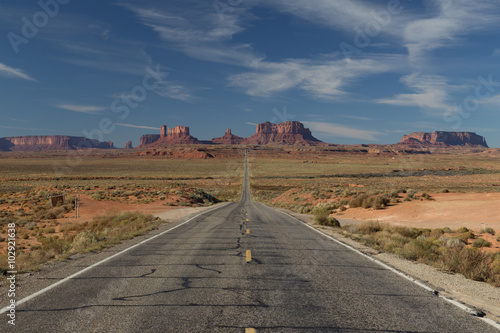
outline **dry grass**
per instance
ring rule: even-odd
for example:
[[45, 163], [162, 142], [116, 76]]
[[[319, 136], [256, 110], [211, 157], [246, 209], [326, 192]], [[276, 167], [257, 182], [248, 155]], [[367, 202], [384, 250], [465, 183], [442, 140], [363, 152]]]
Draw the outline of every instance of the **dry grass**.
[[[123, 214], [115, 216], [102, 216], [94, 218], [92, 221], [79, 224], [66, 224], [59, 229], [63, 236], [39, 236], [40, 246], [33, 246], [30, 251], [24, 252], [19, 252], [16, 261], [18, 271], [23, 272], [37, 270], [39, 266], [53, 259], [66, 259], [70, 254], [93, 251], [97, 251], [121, 242], [123, 240], [132, 238], [136, 236], [141, 235], [157, 227], [163, 221], [150, 215], [128, 212]], [[0, 272], [7, 272], [7, 262], [5, 256], [0, 256]]]
[[369, 222], [358, 225], [351, 225], [343, 227], [343, 235], [382, 251], [396, 254], [406, 259], [430, 264], [443, 270], [462, 274], [466, 277], [474, 280], [487, 282], [500, 287], [500, 255], [481, 252], [477, 248], [489, 243], [483, 239], [476, 239], [472, 244], [473, 248], [466, 247], [467, 242], [474, 236], [467, 228], [460, 228], [461, 233], [456, 236], [446, 236], [444, 229], [429, 229], [397, 227], [376, 222]]

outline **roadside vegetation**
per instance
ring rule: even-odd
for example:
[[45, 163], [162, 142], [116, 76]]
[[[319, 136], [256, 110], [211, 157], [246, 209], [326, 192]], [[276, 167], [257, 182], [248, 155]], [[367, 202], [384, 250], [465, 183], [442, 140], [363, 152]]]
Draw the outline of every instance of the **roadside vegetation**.
[[[57, 228], [46, 228], [42, 229], [36, 228], [27, 228], [35, 232], [26, 234], [21, 231], [21, 238], [25, 235], [36, 237], [37, 244], [31, 246], [28, 250], [18, 248], [16, 262], [18, 272], [24, 272], [37, 270], [41, 265], [51, 260], [63, 260], [76, 253], [98, 251], [102, 249], [119, 243], [123, 240], [129, 239], [145, 233], [159, 226], [163, 221], [150, 215], [128, 212], [120, 215], [103, 216], [95, 217], [92, 221], [83, 223], [68, 223], [61, 225]], [[0, 272], [7, 273], [7, 259], [5, 253], [0, 256]], [[57, 232], [57, 236], [53, 234]]]
[[338, 229], [339, 233], [345, 236], [377, 250], [395, 254], [406, 259], [431, 265], [446, 272], [459, 273], [472, 280], [487, 282], [495, 286], [500, 287], [500, 253], [481, 251], [482, 248], [491, 244], [468, 229], [464, 227], [454, 231], [448, 228], [440, 229], [428, 229], [393, 226], [376, 222], [367, 222], [359, 225], [348, 225]]

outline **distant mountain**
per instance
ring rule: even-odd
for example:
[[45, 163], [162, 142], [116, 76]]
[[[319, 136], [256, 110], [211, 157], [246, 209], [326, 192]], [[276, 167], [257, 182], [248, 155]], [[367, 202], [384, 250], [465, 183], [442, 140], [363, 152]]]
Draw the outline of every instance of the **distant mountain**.
[[472, 132], [456, 132], [436, 131], [432, 133], [416, 132], [403, 136], [400, 144], [414, 147], [429, 146], [443, 147], [448, 146], [457, 146], [480, 147], [484, 147], [488, 148], [485, 138]]
[[115, 148], [112, 141], [102, 142], [82, 137], [67, 136], [59, 135], [52, 135], [50, 136], [30, 136], [8, 137], [0, 138], [0, 151], [34, 151], [57, 150], [72, 150], [89, 148], [106, 149], [113, 149]]

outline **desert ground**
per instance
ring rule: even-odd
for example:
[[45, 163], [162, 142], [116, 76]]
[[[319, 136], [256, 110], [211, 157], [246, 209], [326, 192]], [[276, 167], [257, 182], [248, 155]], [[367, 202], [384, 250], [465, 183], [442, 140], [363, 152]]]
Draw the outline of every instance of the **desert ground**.
[[[253, 199], [298, 213], [313, 214], [316, 206], [324, 206], [329, 215], [346, 224], [376, 221], [393, 225], [421, 228], [449, 228], [453, 231], [461, 227], [469, 228], [477, 237], [487, 240], [491, 245], [483, 247], [481, 251], [498, 252], [500, 227], [500, 151], [495, 149], [416, 149], [403, 151], [368, 147], [257, 147], [249, 147], [250, 181]], [[169, 148], [143, 151], [87, 151], [83, 157], [74, 152], [9, 152], [0, 154], [0, 193], [2, 265], [5, 265], [6, 231], [8, 222], [17, 222], [18, 251], [27, 255], [40, 250], [51, 240], [71, 239], [93, 219], [99, 216], [114, 216], [127, 212], [150, 214], [157, 216], [182, 216], [182, 209], [188, 207], [207, 207], [218, 202], [239, 200], [242, 181], [244, 148], [224, 147], [178, 146]], [[64, 192], [68, 199], [64, 206], [50, 208], [49, 195]], [[381, 199], [381, 204], [355, 206], [353, 202], [363, 196]], [[80, 196], [80, 216], [76, 219], [73, 199]], [[59, 254], [53, 253], [48, 257], [57, 258]]]

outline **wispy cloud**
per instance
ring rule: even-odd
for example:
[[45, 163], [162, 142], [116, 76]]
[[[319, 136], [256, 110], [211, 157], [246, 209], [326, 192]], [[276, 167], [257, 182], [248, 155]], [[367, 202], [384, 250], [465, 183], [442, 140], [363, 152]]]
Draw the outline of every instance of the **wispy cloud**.
[[414, 64], [421, 65], [425, 60], [426, 53], [430, 51], [463, 43], [461, 39], [467, 35], [494, 28], [500, 26], [500, 22], [498, 16], [500, 12], [500, 8], [496, 2], [487, 0], [478, 0], [474, 1], [464, 0], [449, 0], [445, 1], [437, 0], [433, 0], [431, 8], [435, 8], [434, 12], [432, 17], [415, 20], [409, 22], [404, 31], [404, 43], [408, 49], [410, 61]]
[[22, 79], [23, 79], [36, 82], [38, 80], [36, 80], [24, 72], [23, 70], [11, 67], [8, 66], [2, 63], [0, 63], [0, 76]]
[[118, 123], [114, 123], [114, 125], [119, 126], [133, 128], [145, 129], [160, 130], [160, 128], [148, 126], [135, 125], [131, 124]]
[[423, 75], [418, 72], [413, 73], [402, 77], [401, 81], [407, 86], [416, 91], [416, 93], [408, 94], [400, 94], [396, 95], [392, 98], [380, 99], [376, 100], [377, 103], [402, 106], [414, 106], [431, 111], [434, 110], [448, 110], [450, 106], [447, 102], [448, 96], [448, 92], [452, 87], [449, 86], [446, 78], [436, 75]]
[[398, 70], [402, 66], [401, 57], [388, 55], [389, 56], [373, 56], [372, 58], [360, 59], [323, 60], [289, 59], [283, 62], [261, 62], [255, 70], [246, 73], [229, 76], [229, 86], [242, 87], [249, 96], [269, 97], [274, 94], [296, 88], [303, 91], [316, 99], [333, 100], [346, 94], [345, 87], [361, 77], [373, 74]]
[[348, 115], [338, 115], [338, 116], [343, 118], [359, 120], [366, 121], [373, 121], [373, 119], [372, 118], [356, 116]]
[[[260, 0], [259, 4], [276, 7], [282, 11], [293, 15], [315, 24], [319, 24], [336, 29], [340, 29], [352, 32], [355, 26], [362, 28], [369, 22], [374, 22], [374, 14], [383, 10], [387, 10], [386, 2], [376, 3], [375, 1], [343, 0], [317, 0], [313, 1], [293, 0], [273, 0], [275, 1]], [[393, 24], [402, 20], [402, 18], [392, 14], [391, 21]], [[395, 33], [398, 29], [387, 29], [386, 33]]]
[[154, 91], [161, 96], [179, 100], [186, 102], [192, 102], [198, 99], [193, 95], [189, 89], [181, 84], [177, 82], [167, 81], [162, 81], [159, 85]]
[[55, 105], [55, 107], [66, 110], [76, 112], [90, 114], [98, 114], [108, 109], [108, 107], [96, 106], [80, 105], [62, 104], [58, 104], [60, 105]]
[[364, 130], [356, 129], [333, 123], [319, 122], [303, 121], [304, 125], [311, 129], [315, 133], [320, 133], [324, 136], [335, 137], [341, 137], [354, 139], [358, 139], [370, 141], [378, 141], [377, 135], [384, 135], [384, 133], [370, 130]]

